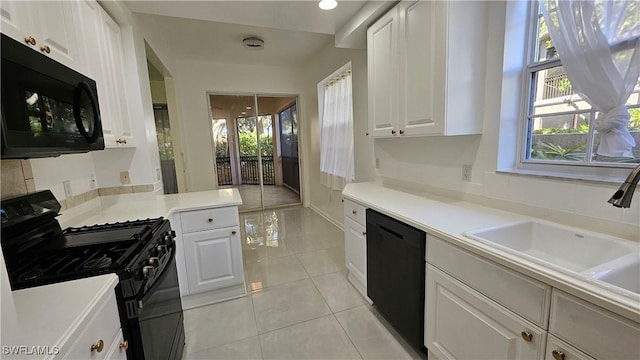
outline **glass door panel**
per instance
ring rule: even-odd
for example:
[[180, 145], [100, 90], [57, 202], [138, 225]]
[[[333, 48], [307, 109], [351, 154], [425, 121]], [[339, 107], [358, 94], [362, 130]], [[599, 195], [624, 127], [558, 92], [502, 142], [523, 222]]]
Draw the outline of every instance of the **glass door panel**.
[[210, 94], [211, 120], [216, 176], [216, 181], [219, 188], [232, 187], [237, 188], [243, 200], [240, 211], [250, 211], [296, 204], [300, 204], [300, 179], [298, 153], [298, 133], [296, 97]]

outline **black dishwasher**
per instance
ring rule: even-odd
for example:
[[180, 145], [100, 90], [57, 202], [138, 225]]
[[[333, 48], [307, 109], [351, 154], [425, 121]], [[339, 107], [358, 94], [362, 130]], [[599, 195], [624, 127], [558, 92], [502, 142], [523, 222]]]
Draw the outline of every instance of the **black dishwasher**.
[[379, 311], [404, 338], [413, 346], [420, 349], [424, 348], [424, 312], [425, 290], [425, 253], [426, 233], [371, 209], [366, 209], [367, 250], [367, 295], [377, 307]]

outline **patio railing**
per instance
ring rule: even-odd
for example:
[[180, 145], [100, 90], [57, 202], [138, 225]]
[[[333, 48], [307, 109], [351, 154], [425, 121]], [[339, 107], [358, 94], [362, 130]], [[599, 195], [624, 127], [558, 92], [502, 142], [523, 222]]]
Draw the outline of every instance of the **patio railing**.
[[[240, 165], [242, 184], [257, 185], [259, 184], [259, 177], [258, 156], [240, 156]], [[232, 185], [233, 183], [231, 167], [231, 160], [228, 156], [223, 158], [216, 158], [216, 163], [218, 182], [219, 185]], [[273, 156], [262, 156], [261, 158], [263, 171], [263, 180], [265, 185], [274, 185], [275, 183]]]

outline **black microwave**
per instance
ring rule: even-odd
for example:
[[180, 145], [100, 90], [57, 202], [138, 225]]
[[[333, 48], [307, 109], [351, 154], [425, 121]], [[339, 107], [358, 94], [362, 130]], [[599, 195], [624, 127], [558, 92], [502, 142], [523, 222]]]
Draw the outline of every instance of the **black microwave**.
[[1, 34], [1, 97], [1, 159], [19, 159], [58, 156], [62, 154], [79, 153], [104, 149], [104, 141], [95, 81], [16, 41], [3, 34]]

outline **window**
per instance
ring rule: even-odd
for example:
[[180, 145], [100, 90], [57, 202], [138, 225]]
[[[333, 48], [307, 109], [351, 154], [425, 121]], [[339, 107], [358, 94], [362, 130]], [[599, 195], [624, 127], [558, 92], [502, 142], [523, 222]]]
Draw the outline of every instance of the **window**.
[[318, 84], [318, 88], [320, 127], [320, 160], [321, 184], [335, 190], [342, 190], [345, 184], [354, 180], [354, 152], [353, 129], [353, 104], [352, 95], [351, 64], [349, 63]]
[[[531, 47], [531, 57], [526, 69], [526, 113], [520, 130], [522, 135], [520, 148], [521, 152], [519, 168], [532, 170], [544, 168], [549, 171], [548, 165], [556, 165], [556, 171], [565, 171], [571, 166], [570, 172], [588, 172], [588, 168], [600, 167], [629, 168], [640, 162], [640, 81], [626, 102], [631, 117], [628, 128], [637, 145], [632, 150], [633, 158], [624, 157], [606, 157], [596, 153], [600, 140], [598, 132], [594, 130], [593, 125], [599, 113], [588, 103], [575, 93], [562, 65], [562, 60], [557, 52], [551, 39], [539, 4], [532, 2], [530, 35]], [[628, 9], [627, 21], [637, 21], [640, 16], [640, 5]], [[623, 42], [614, 50], [624, 54], [626, 48], [636, 46], [630, 42]]]

